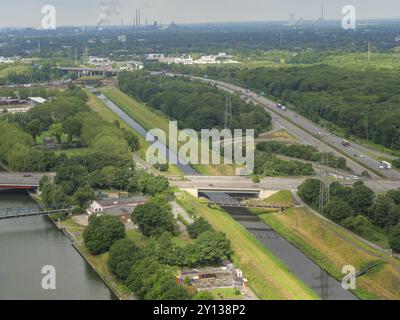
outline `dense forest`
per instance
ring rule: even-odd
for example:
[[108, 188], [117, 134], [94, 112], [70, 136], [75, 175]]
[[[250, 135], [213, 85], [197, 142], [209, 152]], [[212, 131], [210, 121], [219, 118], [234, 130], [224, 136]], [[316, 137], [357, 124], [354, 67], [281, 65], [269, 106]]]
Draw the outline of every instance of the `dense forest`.
[[[134, 73], [124, 73], [119, 76], [119, 87], [127, 94], [146, 103], [152, 108], [159, 110], [171, 118], [178, 120], [179, 129], [188, 128], [196, 130], [216, 128], [224, 128], [226, 120], [226, 94], [222, 91], [210, 85], [177, 77], [173, 78], [166, 77], [152, 76], [144, 72], [136, 72]], [[271, 118], [269, 114], [260, 107], [250, 104], [245, 103], [236, 95], [231, 97], [232, 117], [228, 117], [227, 126], [231, 129], [255, 129], [256, 134], [266, 131], [271, 126]]]
[[219, 67], [211, 67], [204, 71], [209, 77], [222, 79], [233, 82], [267, 95], [288, 104], [301, 114], [318, 123], [322, 118], [346, 130], [346, 135], [354, 135], [358, 137], [367, 139], [395, 150], [400, 150], [400, 80], [396, 71], [372, 69], [359, 70], [355, 67], [342, 67], [325, 64], [313, 64], [306, 66], [287, 66], [280, 68], [272, 68], [262, 67], [251, 69], [243, 68], [227, 69]]

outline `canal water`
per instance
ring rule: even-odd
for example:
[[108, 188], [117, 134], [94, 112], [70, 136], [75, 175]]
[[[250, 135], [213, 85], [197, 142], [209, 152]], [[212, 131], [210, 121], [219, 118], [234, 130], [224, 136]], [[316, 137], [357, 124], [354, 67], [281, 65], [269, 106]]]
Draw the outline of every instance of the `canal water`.
[[[53, 225], [47, 217], [34, 217], [6, 220], [0, 220], [0, 299], [54, 299], [58, 300], [71, 299], [93, 299], [97, 300], [114, 299], [114, 295], [99, 277], [72, 246], [70, 240]], [[11, 207], [31, 206], [36, 204], [25, 191], [0, 191], [0, 208]], [[41, 272], [44, 265], [54, 266], [56, 271], [56, 290], [43, 290], [41, 283], [44, 276]]]
[[335, 279], [322, 269], [304, 254], [296, 247], [276, 232], [268, 225], [262, 221], [254, 214], [244, 208], [225, 207], [224, 210], [230, 214], [234, 219], [242, 225], [272, 252], [276, 256], [284, 262], [291, 272], [299, 278], [319, 295], [324, 300], [353, 300], [358, 299], [351, 292], [343, 289], [340, 282]]

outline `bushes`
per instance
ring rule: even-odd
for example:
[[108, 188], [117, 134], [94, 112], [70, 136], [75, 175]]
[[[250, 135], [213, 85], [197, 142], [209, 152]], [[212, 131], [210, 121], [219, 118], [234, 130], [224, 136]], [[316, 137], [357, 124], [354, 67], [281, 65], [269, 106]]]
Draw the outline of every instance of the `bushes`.
[[107, 215], [103, 215], [98, 217], [93, 214], [89, 219], [89, 224], [85, 229], [83, 233], [83, 238], [86, 248], [93, 254], [99, 254], [108, 251], [111, 245], [118, 240], [125, 238], [125, 227], [121, 221], [116, 217]]
[[191, 224], [187, 227], [187, 231], [190, 237], [193, 239], [197, 238], [201, 233], [212, 230], [212, 226], [204, 219], [200, 217], [201, 218], [197, 219]]
[[273, 155], [263, 152], [257, 151], [255, 154], [255, 164], [254, 173], [258, 175], [265, 176], [304, 176], [313, 174], [314, 172], [313, 168], [311, 164], [293, 160], [288, 161], [282, 160]]
[[174, 278], [174, 274], [172, 269], [163, 265], [153, 258], [146, 258], [137, 262], [133, 265], [132, 270], [126, 281], [127, 286], [140, 298], [144, 299], [159, 300], [186, 300], [191, 298], [188, 292], [184, 288], [177, 285]]
[[138, 182], [138, 186], [141, 191], [148, 194], [153, 195], [159, 194], [165, 192], [169, 188], [169, 184], [168, 180], [164, 177], [160, 176], [154, 176], [149, 174], [145, 172], [143, 172], [139, 177]]

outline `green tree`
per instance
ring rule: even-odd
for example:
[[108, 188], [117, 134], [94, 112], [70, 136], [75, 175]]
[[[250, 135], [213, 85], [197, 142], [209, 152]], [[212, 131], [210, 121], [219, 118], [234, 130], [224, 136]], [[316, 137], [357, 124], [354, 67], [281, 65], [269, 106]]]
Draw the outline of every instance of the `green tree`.
[[110, 247], [109, 253], [108, 266], [111, 272], [119, 279], [125, 281], [129, 275], [131, 271], [132, 267], [139, 257], [139, 250], [133, 242], [129, 239], [125, 238], [117, 241]]
[[314, 207], [318, 206], [318, 202], [320, 189], [320, 180], [314, 179], [307, 179], [299, 186], [298, 195], [308, 204]]
[[83, 233], [83, 238], [85, 245], [89, 251], [93, 254], [98, 254], [103, 253], [109, 250], [110, 246], [118, 240], [126, 237], [124, 224], [117, 217], [106, 215], [98, 216], [92, 215], [89, 219], [89, 224], [85, 229]]
[[192, 239], [196, 238], [202, 233], [208, 231], [212, 231], [213, 229], [211, 225], [206, 220], [201, 217], [198, 219], [197, 219], [191, 224], [187, 227], [187, 230], [189, 235]]
[[60, 123], [55, 123], [51, 125], [50, 130], [50, 134], [56, 138], [57, 143], [61, 144], [61, 140], [63, 133], [64, 133], [62, 124]]
[[90, 186], [86, 185], [78, 188], [76, 192], [74, 193], [73, 198], [74, 202], [79, 208], [79, 209], [83, 210], [87, 209], [91, 201], [95, 199], [95, 195], [94, 191]]
[[393, 200], [396, 205], [400, 205], [400, 190], [390, 190], [386, 193], [387, 195], [387, 196], [391, 198]]
[[38, 119], [33, 119], [27, 124], [26, 129], [27, 132], [32, 135], [33, 139], [36, 140], [36, 137], [42, 132], [43, 128], [43, 123]]
[[139, 298], [143, 299], [153, 286], [157, 279], [160, 274], [165, 272], [163, 266], [153, 257], [146, 257], [146, 258], [139, 260], [133, 265], [132, 270], [127, 279], [126, 284]]
[[374, 203], [368, 210], [368, 216], [374, 224], [378, 226], [387, 230], [398, 223], [400, 216], [400, 209], [389, 196], [385, 195], [379, 195]]
[[347, 204], [345, 201], [339, 198], [332, 198], [323, 209], [323, 214], [332, 220], [336, 222], [339, 222], [344, 219], [348, 217], [352, 214], [352, 210]]
[[165, 177], [159, 176], [156, 177], [145, 172], [144, 172], [142, 173], [141, 173], [138, 179], [138, 186], [140, 190], [144, 193], [148, 194], [153, 195], [159, 194], [167, 191], [169, 187], [169, 183], [167, 179]]
[[68, 134], [68, 138], [69, 142], [72, 142], [73, 138], [73, 136], [79, 137], [81, 133], [82, 127], [82, 122], [78, 119], [74, 117], [69, 117], [63, 122], [62, 127], [63, 131], [67, 134]]
[[195, 246], [198, 251], [199, 262], [204, 265], [211, 265], [220, 264], [221, 260], [230, 258], [231, 252], [230, 241], [226, 238], [224, 234], [220, 232], [206, 231], [198, 236]]
[[351, 193], [348, 198], [348, 202], [354, 211], [354, 214], [360, 214], [367, 215], [368, 208], [373, 204], [375, 196], [374, 192], [369, 188], [366, 186], [361, 182], [356, 182], [353, 187], [353, 189]]
[[149, 291], [146, 295], [145, 298], [149, 300], [187, 300], [192, 299], [188, 292], [185, 288], [180, 286], [176, 283], [174, 277], [170, 274], [166, 273], [157, 280], [154, 285]]
[[164, 204], [160, 202], [157, 199], [153, 198], [150, 201], [142, 205], [137, 206], [134, 210], [131, 216], [134, 223], [138, 226], [140, 231], [147, 237], [154, 236], [159, 237], [163, 232], [167, 231], [173, 233], [175, 229], [174, 219], [170, 208], [168, 203]]

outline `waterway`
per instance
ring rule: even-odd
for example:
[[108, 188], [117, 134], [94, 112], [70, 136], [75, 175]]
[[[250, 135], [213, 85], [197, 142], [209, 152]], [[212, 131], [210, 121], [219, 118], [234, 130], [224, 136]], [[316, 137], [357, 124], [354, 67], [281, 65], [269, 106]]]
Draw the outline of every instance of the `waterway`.
[[291, 272], [299, 278], [319, 295], [324, 300], [357, 300], [356, 296], [349, 291], [342, 288], [341, 283], [331, 276], [304, 254], [296, 247], [276, 232], [268, 225], [262, 221], [255, 215], [248, 210], [244, 208], [225, 207], [224, 210], [230, 214], [233, 218], [247, 229], [251, 233], [275, 255], [284, 262]]
[[[106, 300], [116, 298], [97, 274], [85, 261], [73, 247], [69, 239], [57, 229], [55, 225], [46, 217], [34, 217], [6, 220], [0, 220], [0, 300], [15, 299], [21, 300], [30, 299], [40, 300], [45, 299], [63, 300], [68, 299], [81, 299]], [[11, 207], [31, 206], [36, 204], [25, 191], [0, 191], [0, 208]], [[43, 290], [42, 285], [42, 268], [46, 265], [54, 266], [56, 271], [56, 290]]]

